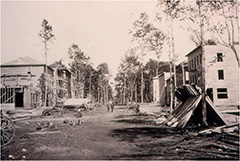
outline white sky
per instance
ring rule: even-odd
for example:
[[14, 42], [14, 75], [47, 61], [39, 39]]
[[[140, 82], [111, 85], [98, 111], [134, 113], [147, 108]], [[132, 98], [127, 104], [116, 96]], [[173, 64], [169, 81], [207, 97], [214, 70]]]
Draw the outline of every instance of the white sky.
[[[78, 45], [85, 53], [91, 57], [91, 62], [93, 62], [95, 67], [101, 63], [106, 62], [113, 74], [116, 74], [121, 58], [130, 46], [132, 37], [128, 33], [132, 27], [135, 20], [139, 18], [140, 13], [145, 12], [149, 15], [152, 22], [155, 18], [156, 8], [157, 1], [143, 1], [139, 2], [135, 1], [65, 1], [10, 1], [1, 1], [1, 64], [21, 57], [28, 56], [44, 62], [44, 49], [38, 34], [41, 28], [41, 24], [44, 17], [53, 28], [53, 32], [56, 37], [53, 44], [49, 45], [51, 49], [48, 53], [48, 64], [58, 60], [63, 59], [65, 64], [69, 64], [68, 48], [74, 43]], [[189, 39], [188, 35], [184, 32], [177, 28], [175, 28], [175, 51], [180, 55], [179, 59], [184, 60], [186, 54], [194, 48], [195, 46]], [[146, 61], [150, 58], [155, 58], [154, 54], [150, 53], [145, 57]], [[162, 60], [168, 60], [168, 54], [166, 53], [162, 56]]]

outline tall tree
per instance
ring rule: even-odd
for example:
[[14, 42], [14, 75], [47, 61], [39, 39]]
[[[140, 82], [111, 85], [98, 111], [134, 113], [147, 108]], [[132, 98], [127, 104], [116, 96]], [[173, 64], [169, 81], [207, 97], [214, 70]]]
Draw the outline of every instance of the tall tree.
[[205, 47], [206, 43], [205, 39], [206, 35], [206, 29], [205, 24], [209, 24], [210, 15], [209, 12], [210, 7], [209, 6], [209, 2], [207, 2], [203, 0], [197, 0], [189, 5], [185, 5], [183, 10], [187, 11], [183, 14], [183, 19], [187, 22], [191, 22], [191, 24], [197, 25], [195, 26], [197, 27], [193, 27], [189, 24], [189, 28], [192, 32], [193, 34], [191, 38], [196, 44], [197, 45], [201, 45], [202, 49], [201, 53], [202, 57], [202, 64], [199, 72], [201, 73], [201, 87], [202, 93], [201, 91], [202, 99], [202, 125], [204, 126], [208, 126], [207, 121], [207, 116], [206, 103], [205, 96], [206, 88], [205, 83], [206, 85], [205, 79], [205, 75], [206, 71], [205, 66]]
[[106, 63], [102, 63], [97, 66], [97, 71], [99, 76], [98, 85], [99, 92], [98, 101], [103, 103], [107, 103], [105, 102], [109, 101], [109, 80], [111, 75], [110, 74], [109, 67], [108, 69], [108, 64]]
[[[49, 24], [47, 20], [45, 19], [43, 19], [42, 24], [42, 28], [39, 33], [40, 34], [38, 34], [40, 38], [41, 38], [44, 45], [45, 59], [45, 64], [46, 62], [45, 69], [45, 77], [47, 77], [47, 53], [49, 49], [48, 46], [51, 41], [52, 43], [52, 41], [55, 37], [55, 36], [52, 32], [52, 26], [50, 25]], [[47, 92], [45, 92], [44, 104], [46, 107], [47, 103]], [[45, 82], [45, 91], [47, 91], [47, 85]], [[47, 80], [46, 78], [45, 80]]]
[[[120, 65], [123, 65], [122, 68], [125, 73], [125, 77], [126, 81], [125, 84], [127, 88], [129, 94], [128, 95], [128, 100], [132, 103], [134, 99], [134, 94], [135, 96], [137, 95], [136, 86], [136, 82], [138, 77], [138, 73], [140, 68], [140, 63], [137, 56], [133, 53], [130, 53], [130, 55], [126, 54], [124, 57], [123, 63]], [[141, 95], [141, 99], [143, 96], [144, 95]], [[136, 99], [135, 101], [137, 101]]]
[[119, 72], [114, 80], [117, 81], [117, 87], [116, 87], [121, 97], [121, 102], [124, 103], [133, 102], [134, 100], [137, 101], [138, 94], [137, 87], [137, 80], [140, 70], [140, 62], [135, 50], [136, 49], [129, 49], [125, 54], [122, 60], [121, 61], [119, 68]]
[[[170, 75], [172, 72], [172, 67], [173, 69], [173, 79], [174, 77], [173, 81], [171, 76], [171, 86], [170, 84], [171, 91], [171, 95], [170, 109], [172, 112], [173, 107], [176, 106], [176, 99], [175, 95], [176, 79], [176, 62], [175, 56], [176, 58], [175, 49], [174, 38], [173, 31], [174, 25], [173, 21], [179, 16], [179, 12], [181, 12], [181, 7], [179, 6], [180, 0], [162, 0], [164, 1], [160, 1], [158, 5], [161, 13], [165, 13], [166, 21], [168, 25], [168, 35], [171, 35], [168, 37], [169, 49], [169, 58], [172, 63], [171, 62], [170, 71]], [[164, 16], [161, 16], [157, 18], [160, 20], [162, 20]], [[160, 15], [162, 14], [158, 14], [158, 16]]]
[[[147, 39], [148, 46], [149, 50], [154, 52], [155, 53], [157, 57], [157, 61], [160, 62], [161, 52], [162, 49], [165, 42], [167, 38], [167, 36], [160, 30], [154, 27], [153, 28], [152, 26], [151, 31]], [[155, 75], [158, 75], [159, 73], [158, 68], [159, 70], [159, 66], [157, 66], [156, 69], [157, 69]], [[156, 64], [159, 65], [159, 64], [160, 63]]]
[[144, 84], [144, 79], [143, 75], [144, 71], [143, 70], [143, 66], [144, 56], [146, 55], [145, 51], [147, 47], [146, 44], [147, 38], [149, 33], [151, 32], [152, 26], [153, 25], [148, 22], [148, 16], [146, 12], [142, 12], [144, 13], [141, 13], [139, 19], [134, 22], [133, 25], [133, 31], [129, 32], [133, 34], [134, 41], [138, 41], [137, 42], [139, 46], [140, 52], [141, 58], [140, 56], [141, 62], [141, 103], [143, 103], [144, 97], [143, 98]]
[[[89, 60], [90, 60], [90, 57], [85, 54], [78, 46], [79, 45], [73, 44], [69, 49], [68, 54], [69, 52], [70, 59], [74, 60], [70, 63], [71, 72], [72, 71], [75, 75], [75, 79], [77, 91], [80, 91], [80, 93], [78, 93], [78, 97], [86, 97], [86, 92], [87, 88], [85, 87], [86, 85], [86, 81], [88, 81], [88, 69], [91, 64]], [[82, 96], [81, 94], [82, 92]]]

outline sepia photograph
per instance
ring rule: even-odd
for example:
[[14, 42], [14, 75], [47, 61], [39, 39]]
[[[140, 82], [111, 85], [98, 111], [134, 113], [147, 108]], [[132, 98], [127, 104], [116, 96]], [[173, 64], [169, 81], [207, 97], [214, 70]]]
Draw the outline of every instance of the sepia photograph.
[[239, 12], [240, 0], [106, 0], [0, 0], [1, 13], [0, 100], [1, 122], [1, 160], [240, 160], [239, 126], [240, 108]]

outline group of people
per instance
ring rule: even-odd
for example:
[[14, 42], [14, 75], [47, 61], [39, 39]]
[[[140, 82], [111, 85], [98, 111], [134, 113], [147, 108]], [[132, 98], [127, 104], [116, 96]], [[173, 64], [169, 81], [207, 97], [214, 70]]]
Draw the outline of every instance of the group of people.
[[[132, 102], [132, 103], [127, 105], [127, 106], [130, 110], [134, 110], [137, 114], [138, 113], [140, 112], [139, 108], [139, 104], [135, 103], [137, 102]], [[111, 110], [112, 113], [114, 108], [114, 104], [111, 100], [109, 101], [108, 101], [106, 105], [107, 109], [107, 113], [108, 112]]]

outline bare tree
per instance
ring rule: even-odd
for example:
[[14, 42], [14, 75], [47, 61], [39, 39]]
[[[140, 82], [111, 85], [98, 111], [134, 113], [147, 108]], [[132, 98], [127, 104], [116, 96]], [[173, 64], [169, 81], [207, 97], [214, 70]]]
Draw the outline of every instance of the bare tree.
[[[240, 66], [239, 57], [237, 50], [238, 50], [239, 40], [239, 1], [235, 0], [221, 0], [215, 1], [217, 0], [213, 1], [210, 1], [208, 5], [211, 7], [211, 16], [209, 24], [208, 31], [210, 31], [211, 35], [216, 43], [220, 44], [227, 47], [231, 49], [235, 55], [238, 65], [239, 66]], [[217, 20], [216, 17], [220, 17]]]

